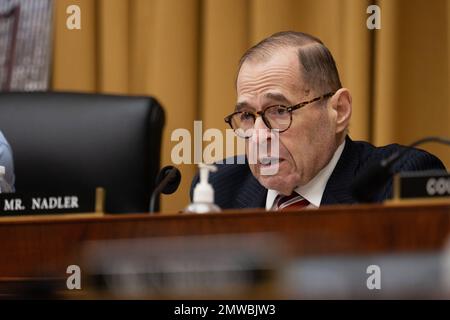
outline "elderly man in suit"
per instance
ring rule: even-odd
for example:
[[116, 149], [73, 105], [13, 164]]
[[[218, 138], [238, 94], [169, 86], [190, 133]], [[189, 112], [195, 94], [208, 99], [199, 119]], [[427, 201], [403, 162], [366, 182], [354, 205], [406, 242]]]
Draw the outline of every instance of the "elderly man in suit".
[[[233, 164], [221, 164], [210, 179], [215, 189], [216, 203], [223, 208], [265, 208], [269, 210], [298, 209], [305, 207], [316, 208], [326, 204], [355, 203], [350, 187], [353, 180], [368, 164], [386, 157], [405, 147], [394, 145], [377, 148], [368, 143], [351, 141], [348, 132], [352, 111], [352, 99], [349, 89], [342, 87], [335, 62], [330, 52], [320, 40], [308, 34], [297, 32], [280, 32], [265, 39], [247, 51], [240, 60], [236, 84], [237, 102], [235, 109], [225, 120], [237, 134], [246, 139], [246, 164], [239, 164], [236, 158]], [[407, 159], [394, 166], [393, 171], [406, 171], [445, 168], [439, 159], [424, 151], [414, 149], [409, 152]], [[373, 201], [382, 201], [392, 194], [392, 180], [374, 196]], [[277, 150], [269, 150], [273, 139], [277, 139]], [[263, 144], [267, 150], [265, 154], [255, 151]], [[249, 161], [249, 154], [257, 154], [255, 161]], [[270, 170], [276, 174], [264, 174]]]

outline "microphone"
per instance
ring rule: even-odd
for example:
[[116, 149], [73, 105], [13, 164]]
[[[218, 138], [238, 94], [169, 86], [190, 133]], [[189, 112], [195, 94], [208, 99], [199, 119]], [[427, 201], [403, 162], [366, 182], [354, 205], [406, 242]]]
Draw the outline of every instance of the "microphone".
[[150, 200], [149, 209], [149, 213], [155, 213], [156, 207], [156, 203], [158, 198], [161, 193], [166, 194], [171, 194], [175, 192], [179, 186], [181, 179], [181, 175], [180, 170], [173, 166], [167, 166], [162, 168], [159, 173], [156, 180], [156, 187], [152, 193]]
[[375, 194], [378, 190], [385, 186], [392, 175], [391, 168], [396, 162], [402, 159], [404, 155], [414, 147], [429, 142], [435, 142], [450, 145], [450, 140], [441, 137], [431, 136], [416, 141], [409, 145], [401, 151], [394, 152], [392, 155], [379, 161], [372, 163], [359, 175], [356, 178], [352, 184], [352, 192], [354, 197], [361, 202], [372, 202]]

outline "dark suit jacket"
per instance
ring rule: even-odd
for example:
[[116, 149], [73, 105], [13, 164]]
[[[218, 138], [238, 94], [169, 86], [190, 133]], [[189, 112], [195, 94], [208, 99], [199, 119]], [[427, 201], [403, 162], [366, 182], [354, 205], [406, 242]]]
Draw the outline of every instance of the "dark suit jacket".
[[[320, 205], [337, 204], [350, 204], [359, 202], [351, 195], [351, 184], [356, 176], [370, 164], [376, 161], [380, 161], [392, 154], [406, 147], [395, 144], [377, 148], [367, 142], [353, 141], [347, 136], [344, 150], [337, 164], [328, 181]], [[223, 209], [236, 208], [265, 208], [267, 189], [260, 184], [251, 172], [247, 164], [236, 164], [239, 158], [235, 157], [233, 164], [217, 164], [218, 170], [209, 177], [215, 191], [215, 203]], [[446, 169], [439, 159], [428, 152], [418, 149], [410, 149], [401, 160], [396, 163], [392, 169], [393, 173], [408, 171], [417, 171], [435, 169]], [[374, 196], [374, 202], [380, 202], [392, 196], [392, 179]], [[198, 181], [198, 175], [193, 180], [191, 188], [191, 198], [193, 188]], [[240, 158], [241, 163], [245, 160]]]

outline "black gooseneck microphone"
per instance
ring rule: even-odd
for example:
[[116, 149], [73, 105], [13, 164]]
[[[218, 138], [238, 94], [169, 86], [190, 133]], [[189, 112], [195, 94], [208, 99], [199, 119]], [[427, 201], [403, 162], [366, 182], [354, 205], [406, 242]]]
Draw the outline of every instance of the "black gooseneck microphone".
[[413, 147], [429, 142], [436, 142], [448, 145], [450, 145], [450, 140], [442, 137], [431, 136], [415, 141], [400, 152], [398, 151], [386, 158], [371, 164], [359, 175], [357, 176], [352, 184], [352, 192], [354, 197], [358, 200], [364, 202], [372, 202], [376, 192], [386, 184], [392, 175], [391, 169], [394, 164], [398, 161]]
[[175, 192], [179, 186], [181, 179], [181, 175], [180, 170], [173, 166], [167, 166], [162, 168], [159, 173], [156, 180], [156, 187], [152, 193], [150, 200], [149, 209], [149, 213], [155, 213], [156, 207], [156, 201], [161, 193], [166, 194], [171, 194]]

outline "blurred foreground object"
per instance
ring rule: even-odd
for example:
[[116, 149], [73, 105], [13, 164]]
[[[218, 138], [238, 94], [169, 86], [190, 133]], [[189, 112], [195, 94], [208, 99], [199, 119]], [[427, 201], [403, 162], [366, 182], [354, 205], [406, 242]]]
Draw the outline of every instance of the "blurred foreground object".
[[121, 240], [91, 242], [86, 245], [85, 257], [94, 290], [121, 298], [136, 298], [149, 296], [186, 297], [198, 297], [207, 298], [212, 296], [243, 296], [258, 287], [268, 286], [274, 279], [275, 271], [280, 268], [282, 261], [282, 246], [276, 236], [269, 234], [256, 234], [238, 235], [229, 234], [227, 235], [214, 235], [145, 239]]
[[[31, 217], [10, 217], [0, 219], [0, 248], [3, 258], [0, 267], [0, 291], [2, 295], [16, 295], [30, 285], [33, 292], [56, 294], [59, 298], [194, 299], [272, 299], [333, 298], [345, 299], [414, 298], [450, 298], [450, 281], [448, 244], [450, 233], [450, 202], [434, 203], [402, 203], [378, 205], [337, 206], [310, 210], [283, 212], [236, 210], [202, 214], [122, 215], [106, 215], [99, 217], [63, 216]], [[80, 271], [80, 290], [70, 290], [66, 286], [68, 266], [78, 266]]]

